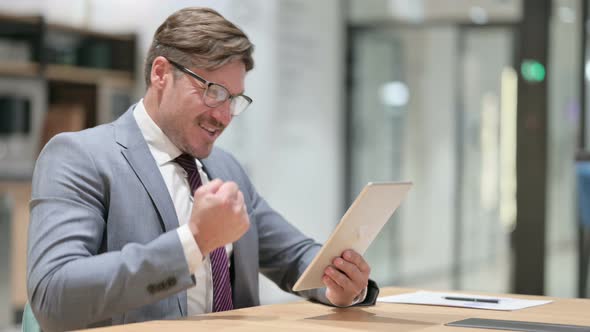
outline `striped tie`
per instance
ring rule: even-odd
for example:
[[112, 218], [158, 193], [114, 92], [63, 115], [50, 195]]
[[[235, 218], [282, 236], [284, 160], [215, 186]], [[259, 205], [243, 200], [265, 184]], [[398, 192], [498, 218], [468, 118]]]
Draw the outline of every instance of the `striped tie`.
[[[219, 247], [210, 253], [211, 266], [213, 283], [213, 311], [216, 312], [231, 310], [233, 309], [232, 292], [230, 278], [228, 259], [225, 247]], [[202, 183], [194, 157], [187, 154], [183, 154], [178, 157], [175, 160], [187, 173], [192, 195]]]

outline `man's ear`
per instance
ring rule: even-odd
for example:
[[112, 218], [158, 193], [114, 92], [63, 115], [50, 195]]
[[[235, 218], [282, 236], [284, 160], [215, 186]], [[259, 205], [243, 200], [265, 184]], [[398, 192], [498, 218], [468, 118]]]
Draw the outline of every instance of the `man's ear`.
[[158, 89], [163, 89], [168, 81], [170, 80], [172, 75], [170, 75], [172, 69], [170, 64], [163, 56], [158, 56], [153, 60], [150, 75], [151, 86], [152, 86]]

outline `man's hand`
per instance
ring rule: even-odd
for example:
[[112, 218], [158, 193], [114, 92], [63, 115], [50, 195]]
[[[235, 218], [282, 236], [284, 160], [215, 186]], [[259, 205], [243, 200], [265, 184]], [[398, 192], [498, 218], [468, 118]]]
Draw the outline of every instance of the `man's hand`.
[[216, 179], [204, 185], [203, 185], [196, 190], [194, 196], [194, 202], [189, 223], [189, 227], [203, 256], [207, 255], [212, 251], [217, 248], [236, 241], [246, 233], [250, 225], [248, 214], [244, 202], [244, 198], [236, 183], [232, 182], [224, 182], [218, 179]]
[[347, 250], [342, 253], [341, 257], [338, 257], [333, 260], [332, 265], [326, 268], [322, 279], [327, 288], [326, 295], [329, 301], [336, 306], [348, 306], [352, 305], [355, 298], [357, 297], [367, 288], [370, 271], [370, 267], [361, 255], [352, 250]]

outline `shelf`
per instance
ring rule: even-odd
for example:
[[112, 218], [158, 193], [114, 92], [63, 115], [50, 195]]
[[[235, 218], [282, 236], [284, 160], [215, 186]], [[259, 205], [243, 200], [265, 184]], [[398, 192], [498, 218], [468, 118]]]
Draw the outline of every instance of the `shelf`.
[[[27, 77], [39, 77], [50, 81], [59, 82], [97, 85], [103, 83], [125, 87], [130, 87], [134, 85], [136, 38], [134, 34], [118, 34], [95, 31], [81, 27], [70, 26], [58, 23], [46, 23], [41, 16], [16, 16], [0, 12], [0, 38], [3, 42], [2, 48], [12, 55], [0, 57], [0, 76]], [[12, 43], [17, 43], [19, 47], [10, 52]], [[62, 40], [67, 40], [67, 48]]]
[[40, 68], [38, 63], [28, 62], [4, 62], [0, 61], [0, 76], [7, 76], [34, 77], [39, 76], [39, 68]]
[[102, 38], [112, 40], [127, 41], [134, 41], [135, 35], [130, 33], [126, 34], [112, 34], [103, 32], [95, 31], [83, 28], [71, 26], [66, 25], [58, 23], [48, 23], [47, 26], [48, 30], [58, 31], [62, 32], [88, 36]]
[[49, 80], [73, 83], [90, 84], [99, 84], [104, 81], [113, 82], [125, 86], [132, 87], [134, 83], [133, 75], [131, 73], [124, 71], [76, 67], [75, 66], [51, 64], [46, 66], [45, 73], [45, 77]]
[[0, 21], [4, 21], [16, 23], [30, 24], [32, 25], [39, 24], [43, 21], [42, 20], [41, 16], [36, 16], [30, 15], [32, 16], [13, 15], [6, 13], [0, 13]]
[[[98, 84], [105, 81], [124, 87], [129, 87], [133, 86], [134, 82], [132, 74], [127, 71], [86, 68], [67, 65], [57, 65], [53, 64], [47, 66], [44, 72], [45, 78], [50, 80], [74, 83], [91, 84]], [[40, 75], [40, 64], [31, 62], [4, 62], [0, 61], [0, 76], [25, 77], [36, 77]]]

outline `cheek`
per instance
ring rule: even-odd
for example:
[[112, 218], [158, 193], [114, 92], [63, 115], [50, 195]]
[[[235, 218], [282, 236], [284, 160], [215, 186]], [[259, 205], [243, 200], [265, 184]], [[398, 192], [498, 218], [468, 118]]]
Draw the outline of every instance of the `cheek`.
[[177, 119], [178, 123], [177, 122], [178, 127], [182, 129], [183, 134], [190, 139], [199, 129], [199, 123], [203, 121], [204, 115], [199, 113], [198, 108], [192, 103], [187, 103], [182, 105], [182, 107], [177, 108], [178, 115]]
[[185, 93], [175, 96], [175, 100], [172, 101], [177, 103], [178, 108], [182, 110], [188, 117], [192, 117], [193, 120], [199, 117], [209, 109], [206, 105], [202, 104], [200, 96], [196, 93]]

